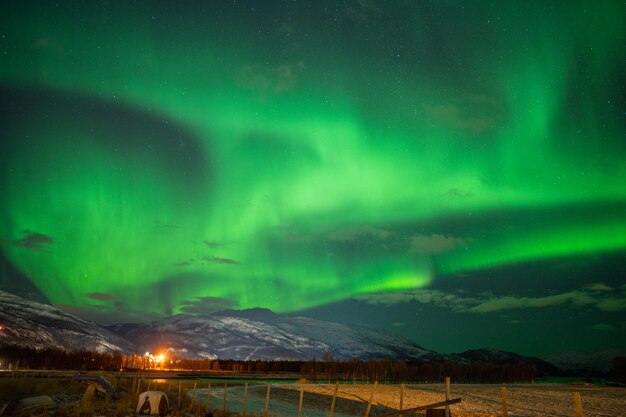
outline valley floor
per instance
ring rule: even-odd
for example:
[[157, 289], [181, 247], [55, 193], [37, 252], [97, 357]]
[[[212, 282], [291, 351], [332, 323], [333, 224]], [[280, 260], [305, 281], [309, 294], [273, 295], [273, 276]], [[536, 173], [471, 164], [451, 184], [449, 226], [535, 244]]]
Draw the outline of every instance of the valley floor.
[[[626, 389], [575, 384], [521, 384], [519, 385], [507, 385], [507, 396], [509, 416], [537, 417], [542, 416], [576, 416], [574, 393], [580, 392], [584, 417], [626, 416]], [[497, 385], [459, 385], [451, 384], [451, 398], [462, 398], [462, 403], [451, 405], [452, 417], [501, 417], [503, 412], [501, 386]], [[404, 396], [404, 408], [411, 408], [445, 400], [445, 386], [441, 384], [406, 385]], [[399, 408], [400, 389], [399, 385], [378, 385], [374, 391], [373, 404], [395, 408]], [[338, 397], [365, 402], [369, 399], [373, 385], [339, 385]], [[332, 396], [334, 385], [316, 384], [291, 384], [281, 386], [288, 389], [299, 390], [301, 386], [306, 393], [313, 393]]]
[[[329, 417], [335, 384], [319, 384], [261, 381], [247, 381], [247, 392], [245, 382], [197, 378], [178, 378], [161, 374], [148, 374], [91, 373], [104, 376], [112, 383], [119, 395], [115, 400], [97, 394], [89, 404], [83, 403], [87, 385], [77, 381], [68, 373], [40, 372], [37, 377], [17, 374], [0, 378], [0, 411], [6, 404], [8, 412], [0, 415], [19, 415], [13, 412], [25, 398], [46, 395], [54, 401], [54, 409], [50, 408], [50, 415], [68, 416], [72, 415], [122, 417], [132, 415], [139, 393], [148, 390], [164, 391], [168, 397], [173, 416], [202, 416], [209, 407], [216, 417], [242, 417], [245, 397], [247, 415], [251, 417], [267, 415], [274, 417], [298, 417], [301, 391], [303, 400], [302, 417]], [[626, 417], [626, 389], [578, 383], [566, 384], [511, 384], [507, 385], [508, 417], [572, 417], [577, 415], [574, 399], [575, 392], [581, 395], [583, 415], [587, 417]], [[365, 417], [368, 400], [373, 397], [369, 417], [374, 417], [393, 412], [400, 408], [400, 385], [374, 384], [339, 384], [333, 417]], [[469, 384], [452, 384], [450, 399], [460, 398], [461, 402], [451, 406], [452, 417], [503, 417], [501, 385]], [[406, 384], [404, 391], [403, 410], [443, 401], [445, 397], [445, 384]], [[271, 382], [269, 401], [267, 397], [269, 382]], [[49, 415], [46, 410], [36, 415]]]

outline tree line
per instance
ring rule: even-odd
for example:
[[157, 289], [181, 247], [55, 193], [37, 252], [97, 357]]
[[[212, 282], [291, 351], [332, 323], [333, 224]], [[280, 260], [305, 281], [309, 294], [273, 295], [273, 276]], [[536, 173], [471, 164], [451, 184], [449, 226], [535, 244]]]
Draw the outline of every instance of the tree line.
[[347, 383], [370, 383], [376, 381], [383, 383], [401, 383], [407, 381], [422, 383], [432, 383], [443, 382], [446, 377], [450, 377], [453, 383], [491, 383], [514, 382], [530, 382], [542, 376], [535, 364], [520, 361], [514, 364], [474, 363], [463, 363], [448, 361], [413, 361], [391, 360], [369, 360], [365, 361], [354, 359], [345, 361], [309, 361], [304, 364], [301, 371], [302, 376], [311, 380], [319, 380], [331, 382], [336, 381]]
[[[207, 372], [216, 371], [256, 373], [290, 373], [312, 382], [370, 383], [376, 381], [383, 383], [419, 382], [428, 383], [441, 382], [448, 375], [454, 383], [484, 383], [529, 382], [544, 376], [534, 364], [522, 361], [511, 364], [477, 363], [463, 363], [448, 361], [411, 361], [379, 359], [365, 360], [354, 359], [348, 360], [334, 360], [329, 356], [321, 360], [299, 361], [273, 360], [188, 359], [177, 357], [169, 357], [157, 364], [145, 355], [125, 355], [121, 353], [104, 353], [89, 351], [67, 351], [52, 349], [37, 349], [15, 346], [5, 346], [0, 349], [0, 368], [13, 370], [24, 369], [74, 370], [79, 371], [162, 370]], [[618, 358], [614, 363], [614, 377], [619, 380], [624, 380], [624, 358]]]

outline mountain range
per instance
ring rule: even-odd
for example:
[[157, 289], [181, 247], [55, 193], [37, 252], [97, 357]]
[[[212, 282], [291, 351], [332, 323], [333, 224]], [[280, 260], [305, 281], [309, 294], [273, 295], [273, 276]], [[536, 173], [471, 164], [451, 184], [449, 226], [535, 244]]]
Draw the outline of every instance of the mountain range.
[[538, 358], [533, 358], [493, 349], [475, 349], [456, 354], [445, 354], [426, 349], [407, 339], [391, 333], [366, 327], [322, 321], [304, 317], [293, 317], [276, 314], [267, 309], [227, 310], [205, 316], [175, 315], [150, 323], [125, 323], [103, 327], [76, 317], [48, 304], [25, 299], [0, 290], [0, 345], [17, 345], [35, 348], [53, 348], [65, 350], [91, 350], [101, 352], [119, 351], [128, 354], [150, 351], [167, 351], [178, 356], [193, 359], [214, 358], [245, 360], [308, 360], [313, 358], [358, 359], [391, 359], [436, 361], [445, 360], [463, 363], [484, 362], [503, 364], [515, 364], [521, 361], [532, 363], [545, 375], [559, 375], [568, 370], [586, 370], [609, 371], [612, 359], [617, 356], [626, 356], [624, 348], [590, 354], [570, 352]]
[[108, 327], [111, 332], [149, 350], [167, 349], [179, 355], [198, 359], [203, 358], [264, 359], [303, 360], [331, 355], [334, 359], [347, 359], [351, 358], [426, 359], [443, 358], [441, 354], [427, 350], [408, 340], [393, 334], [364, 327], [327, 322], [304, 317], [291, 317], [276, 314], [266, 309], [256, 308], [242, 311], [228, 310], [205, 316], [178, 315], [147, 324], [121, 324]]
[[626, 348], [613, 348], [595, 352], [567, 351], [552, 355], [543, 356], [541, 359], [554, 365], [561, 369], [568, 370], [577, 373], [582, 373], [590, 371], [610, 372], [614, 358], [619, 357], [626, 357]]
[[28, 300], [0, 290], [0, 345], [20, 345], [39, 349], [44, 348], [67, 350], [89, 350], [101, 352], [112, 352], [117, 351], [128, 352], [135, 348], [131, 343], [111, 333], [102, 327], [74, 316], [48, 304]]

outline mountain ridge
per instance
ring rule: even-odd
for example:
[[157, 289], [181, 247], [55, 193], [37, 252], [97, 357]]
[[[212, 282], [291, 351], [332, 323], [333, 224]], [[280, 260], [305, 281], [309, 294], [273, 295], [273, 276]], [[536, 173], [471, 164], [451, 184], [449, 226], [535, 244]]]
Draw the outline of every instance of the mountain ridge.
[[516, 364], [520, 361], [535, 365], [543, 374], [556, 376], [574, 372], [593, 370], [605, 373], [610, 371], [612, 358], [626, 355], [626, 348], [616, 348], [592, 353], [571, 351], [534, 358], [491, 348], [471, 349], [460, 353], [444, 354], [427, 349], [410, 340], [392, 333], [363, 326], [323, 321], [301, 316], [284, 316], [263, 308], [243, 310], [225, 310], [201, 316], [182, 314], [168, 317], [149, 323], [121, 323], [103, 327], [66, 313], [56, 307], [20, 297], [0, 290], [0, 346], [11, 344], [39, 349], [48, 348], [67, 350], [91, 350], [101, 352], [141, 353], [147, 351], [168, 351], [178, 356], [193, 359], [278, 360], [306, 360], [329, 357], [339, 360], [354, 359], [388, 359], [426, 361], [451, 361], [461, 363], [473, 363]]
[[179, 315], [170, 317], [147, 324], [120, 324], [107, 327], [110, 331], [148, 350], [163, 349], [190, 357], [198, 358], [225, 358], [246, 360], [253, 359], [277, 359], [300, 360], [319, 358], [329, 354], [336, 359], [362, 358], [415, 359], [442, 357], [445, 356], [423, 348], [413, 342], [393, 334], [364, 327], [328, 322], [302, 317], [293, 317], [278, 315], [266, 309], [252, 309], [248, 310], [227, 310], [202, 316]]
[[530, 357], [517, 354], [518, 353], [504, 351], [491, 348], [483, 348], [479, 349], [472, 349], [456, 354], [455, 355], [464, 359], [470, 362], [480, 362], [504, 365], [514, 365], [520, 362], [528, 363], [536, 366], [539, 371], [544, 375], [559, 376], [564, 375], [564, 370], [547, 361], [540, 358]]
[[587, 352], [572, 350], [557, 353], [543, 356], [540, 359], [552, 364], [558, 368], [568, 372], [581, 372], [592, 371], [609, 372], [612, 368], [612, 362], [617, 357], [626, 357], [626, 348], [614, 347], [613, 348], [605, 349], [599, 351]]
[[25, 299], [0, 290], [0, 321], [2, 328], [0, 335], [0, 345], [14, 345], [25, 346], [38, 349], [48, 348], [66, 350], [78, 350], [82, 349], [100, 352], [131, 352], [136, 348], [126, 340], [118, 337], [100, 326], [67, 313], [51, 305]]

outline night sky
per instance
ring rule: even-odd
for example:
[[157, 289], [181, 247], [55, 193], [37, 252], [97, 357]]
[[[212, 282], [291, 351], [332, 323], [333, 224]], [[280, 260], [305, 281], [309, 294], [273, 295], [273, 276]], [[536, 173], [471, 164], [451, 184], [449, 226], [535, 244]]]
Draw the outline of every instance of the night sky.
[[177, 313], [202, 314], [229, 308], [266, 307], [273, 311], [390, 329], [432, 349], [448, 352], [486, 346], [535, 355], [572, 349], [591, 350], [626, 345], [626, 9], [624, 1], [347, 1], [185, 1], [4, 2], [0, 7], [0, 242], [5, 263], [58, 307], [99, 323], [148, 320]]

